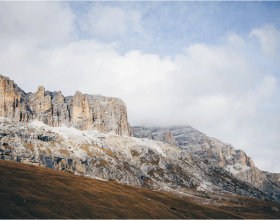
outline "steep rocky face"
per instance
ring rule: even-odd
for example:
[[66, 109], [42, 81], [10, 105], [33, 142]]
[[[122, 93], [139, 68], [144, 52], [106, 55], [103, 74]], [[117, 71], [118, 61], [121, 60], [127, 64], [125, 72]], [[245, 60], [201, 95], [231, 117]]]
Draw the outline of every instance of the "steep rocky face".
[[276, 198], [280, 198], [280, 174], [274, 174], [262, 171], [255, 167], [253, 160], [249, 157], [246, 154], [243, 150], [235, 150], [233, 146], [222, 142], [214, 138], [212, 138], [189, 126], [182, 126], [180, 127], [158, 128], [150, 128], [132, 127], [133, 133], [139, 137], [151, 138], [155, 132], [168, 130], [173, 133], [175, 140], [179, 142], [179, 147], [183, 150], [190, 153], [193, 156], [198, 156], [201, 160], [208, 164], [212, 164], [214, 166], [220, 167], [228, 172], [232, 173], [233, 176], [243, 182], [246, 182], [261, 190], [263, 192]]
[[280, 174], [275, 174], [267, 172], [264, 172], [255, 167], [254, 168], [246, 170], [245, 172], [239, 172], [235, 174], [235, 177], [243, 181], [247, 182], [263, 191], [264, 192], [271, 195], [273, 197], [280, 198], [280, 190], [279, 192], [280, 186], [280, 182], [279, 180]]
[[175, 139], [172, 132], [167, 129], [155, 128], [148, 129], [143, 127], [138, 126], [134, 126], [130, 129], [132, 129], [134, 137], [140, 138], [144, 138], [151, 139], [156, 141], [160, 141], [166, 143], [176, 146], [179, 146], [179, 143]]
[[90, 107], [89, 109], [89, 104], [87, 100], [81, 92], [77, 91], [72, 99], [70, 108], [70, 112], [71, 124], [74, 125], [75, 128], [82, 130], [87, 130], [92, 129], [93, 120], [92, 119], [92, 113]]
[[67, 103], [66, 104], [65, 98], [62, 94], [60, 90], [59, 92], [53, 92], [51, 93], [52, 99], [52, 109], [53, 113], [52, 118], [53, 122], [52, 125], [53, 127], [57, 127], [63, 125], [69, 126], [70, 116], [70, 115]]
[[[238, 170], [231, 169], [227, 170], [203, 161], [201, 157], [174, 146], [162, 142], [139, 138], [135, 138], [101, 133], [96, 130], [89, 130], [83, 131], [73, 128], [63, 127], [51, 127], [40, 122], [36, 121], [29, 123], [13, 122], [8, 119], [0, 118], [0, 159], [10, 160], [38, 165], [60, 170], [69, 171], [94, 178], [100, 178], [106, 180], [111, 180], [130, 185], [158, 190], [166, 190], [186, 195], [190, 195], [194, 198], [211, 198], [216, 200], [214, 201], [226, 200], [226, 195], [239, 195], [252, 197], [276, 202], [280, 202], [280, 183], [272, 180], [278, 178], [277, 176], [273, 176], [268, 180], [274, 182], [270, 188], [265, 187], [261, 184], [257, 187], [252, 186], [252, 184], [242, 181], [240, 176], [246, 176], [250, 172], [255, 172], [252, 168], [248, 167], [244, 170], [245, 165], [239, 164]], [[264, 174], [264, 178], [269, 174]]]
[[36, 98], [35, 98], [34, 102], [29, 102], [29, 103], [33, 110], [33, 117], [37, 120], [42, 121], [42, 122], [51, 126], [52, 126], [52, 114], [53, 116], [52, 107], [51, 97], [48, 93], [48, 95], [45, 95], [45, 88], [41, 86], [39, 86], [36, 94]]
[[[127, 119], [127, 112], [125, 104], [121, 99], [104, 97], [99, 95], [84, 95], [80, 92], [76, 92], [74, 96], [64, 97], [61, 92], [55, 92], [45, 91], [44, 87], [39, 87], [36, 93], [25, 93], [12, 81], [8, 78], [0, 75], [0, 113], [4, 118], [0, 118], [0, 159], [11, 160], [45, 166], [55, 169], [71, 171], [82, 175], [109, 180], [114, 180], [126, 184], [154, 189], [175, 190], [185, 193], [218, 199], [224, 199], [223, 195], [228, 192], [266, 200], [280, 202], [280, 174], [273, 174], [261, 171], [255, 167], [252, 159], [241, 150], [236, 150], [230, 145], [208, 136], [189, 126], [162, 128], [150, 128], [135, 127], [131, 129]], [[123, 136], [132, 136], [132, 129], [138, 138], [127, 137]]]
[[36, 93], [25, 93], [11, 80], [7, 77], [0, 75], [0, 116], [1, 116], [22, 122], [30, 122], [37, 120], [42, 122], [52, 127], [56, 127], [64, 125], [69, 127], [72, 126], [78, 129], [83, 130], [96, 129], [107, 134], [109, 132], [120, 135], [133, 136], [127, 118], [127, 112], [125, 104], [121, 99], [111, 98], [101, 96], [83, 95], [81, 92], [77, 91], [74, 96], [64, 97], [61, 92], [55, 92], [45, 91], [45, 87], [39, 86]]
[[14, 82], [8, 78], [1, 75], [0, 76], [0, 116], [11, 118], [21, 119], [20, 118], [20, 112], [22, 108], [21, 103], [22, 100], [24, 95], [25, 95], [23, 91], [19, 88], [17, 86]]
[[105, 133], [113, 132], [114, 133], [120, 135], [128, 136], [132, 136], [132, 131], [128, 122], [127, 115], [127, 111], [125, 103], [121, 99], [117, 98], [113, 98], [96, 95], [90, 95], [84, 94], [89, 103], [90, 108], [92, 112], [94, 127], [99, 131]]
[[132, 127], [133, 133], [135, 137], [152, 139], [157, 141], [161, 141], [167, 143], [177, 146], [186, 151], [199, 156], [204, 160], [212, 163], [220, 167], [225, 167], [223, 166], [230, 165], [240, 164], [253, 168], [254, 164], [251, 158], [247, 156], [245, 152], [241, 150], [235, 150], [233, 146], [229, 144], [226, 144], [214, 138], [209, 137], [206, 135], [195, 129], [190, 126], [186, 125], [186, 126], [177, 127], [159, 128], [161, 127], [153, 128], [145, 128], [137, 126]]

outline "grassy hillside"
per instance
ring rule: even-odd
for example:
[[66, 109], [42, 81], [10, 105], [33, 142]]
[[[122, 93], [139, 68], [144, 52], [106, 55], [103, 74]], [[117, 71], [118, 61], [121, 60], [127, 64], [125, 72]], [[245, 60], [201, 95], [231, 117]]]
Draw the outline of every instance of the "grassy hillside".
[[280, 212], [274, 211], [272, 207], [278, 207], [280, 210], [280, 206], [275, 204], [252, 199], [246, 199], [247, 205], [213, 206], [197, 204], [186, 198], [177, 197], [166, 193], [124, 185], [115, 182], [107, 181], [101, 181], [68, 173], [37, 166], [1, 160], [0, 161], [0, 218], [103, 218], [189, 218], [280, 218]]

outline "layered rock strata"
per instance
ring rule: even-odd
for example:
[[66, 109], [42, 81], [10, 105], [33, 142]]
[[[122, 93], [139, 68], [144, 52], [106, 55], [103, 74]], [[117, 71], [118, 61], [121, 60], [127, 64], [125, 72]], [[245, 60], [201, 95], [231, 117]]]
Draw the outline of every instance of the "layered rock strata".
[[110, 132], [119, 135], [131, 136], [132, 134], [127, 118], [127, 112], [125, 104], [121, 99], [104, 97], [99, 95], [84, 95], [80, 92], [78, 90], [72, 98], [72, 96], [64, 97], [61, 92], [55, 92], [45, 91], [45, 87], [39, 86], [36, 93], [26, 93], [22, 90], [11, 80], [7, 77], [0, 75], [0, 116], [2, 116], [16, 121], [25, 122], [30, 122], [37, 120], [53, 127], [58, 127], [63, 125], [68, 127], [72, 126], [78, 129], [83, 130], [97, 129], [102, 132], [106, 133]]

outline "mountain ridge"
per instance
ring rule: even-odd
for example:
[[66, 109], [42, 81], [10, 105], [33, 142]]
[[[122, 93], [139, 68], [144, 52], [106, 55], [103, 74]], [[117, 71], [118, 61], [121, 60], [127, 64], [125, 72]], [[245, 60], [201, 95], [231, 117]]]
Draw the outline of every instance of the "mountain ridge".
[[36, 93], [26, 93], [11, 80], [7, 77], [0, 75], [0, 116], [8, 118], [16, 121], [25, 122], [32, 122], [33, 120], [37, 120], [53, 127], [58, 127], [64, 125], [69, 127], [72, 126], [78, 129], [83, 130], [95, 129], [106, 133], [110, 132], [121, 135], [132, 136], [131, 130], [127, 118], [127, 112], [125, 103], [121, 99], [94, 95], [83, 94], [78, 91], [72, 96], [63, 97], [61, 91], [55, 92], [45, 91], [44, 86], [39, 86]]
[[26, 93], [22, 90], [11, 80], [6, 77], [0, 76], [0, 111], [2, 116], [0, 120], [0, 159], [32, 164], [63, 171], [67, 171], [82, 175], [105, 180], [112, 180], [124, 184], [156, 190], [174, 191], [190, 196], [221, 200], [227, 199], [227, 195], [240, 195], [280, 203], [280, 175], [261, 171], [254, 164], [251, 158], [242, 150], [236, 150], [230, 145], [208, 136], [189, 126], [168, 128], [159, 128], [152, 130], [140, 127], [130, 127], [128, 122], [125, 104], [120, 99], [84, 94], [78, 92], [73, 96], [64, 97], [60, 92], [47, 92], [43, 87], [39, 87], [36, 93]]

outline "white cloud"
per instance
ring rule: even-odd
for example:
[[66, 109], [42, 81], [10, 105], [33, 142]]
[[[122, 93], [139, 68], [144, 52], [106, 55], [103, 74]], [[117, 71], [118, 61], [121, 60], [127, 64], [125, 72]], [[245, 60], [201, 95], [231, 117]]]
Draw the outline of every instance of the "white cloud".
[[250, 34], [251, 36], [255, 36], [258, 37], [260, 43], [264, 54], [272, 56], [277, 54], [279, 53], [280, 45], [280, 31], [279, 31], [274, 27], [270, 25], [268, 25], [266, 26], [261, 28], [255, 29], [252, 30]]
[[68, 5], [66, 4], [55, 2], [0, 2], [0, 28], [1, 32], [0, 37], [2, 44], [10, 42], [15, 43], [15, 41], [30, 43], [33, 45], [37, 43], [53, 43], [68, 39], [75, 34], [75, 29], [74, 24], [75, 16]]
[[229, 33], [228, 32], [227, 38], [228, 42], [234, 46], [236, 46], [241, 47], [246, 45], [244, 39], [235, 33], [233, 32]]
[[79, 19], [79, 23], [83, 32], [88, 33], [91, 35], [106, 37], [124, 36], [128, 30], [137, 32], [141, 32], [142, 29], [140, 24], [141, 16], [141, 12], [134, 10], [125, 10], [119, 7], [115, 7], [98, 5], [91, 8], [88, 13], [82, 15]]

